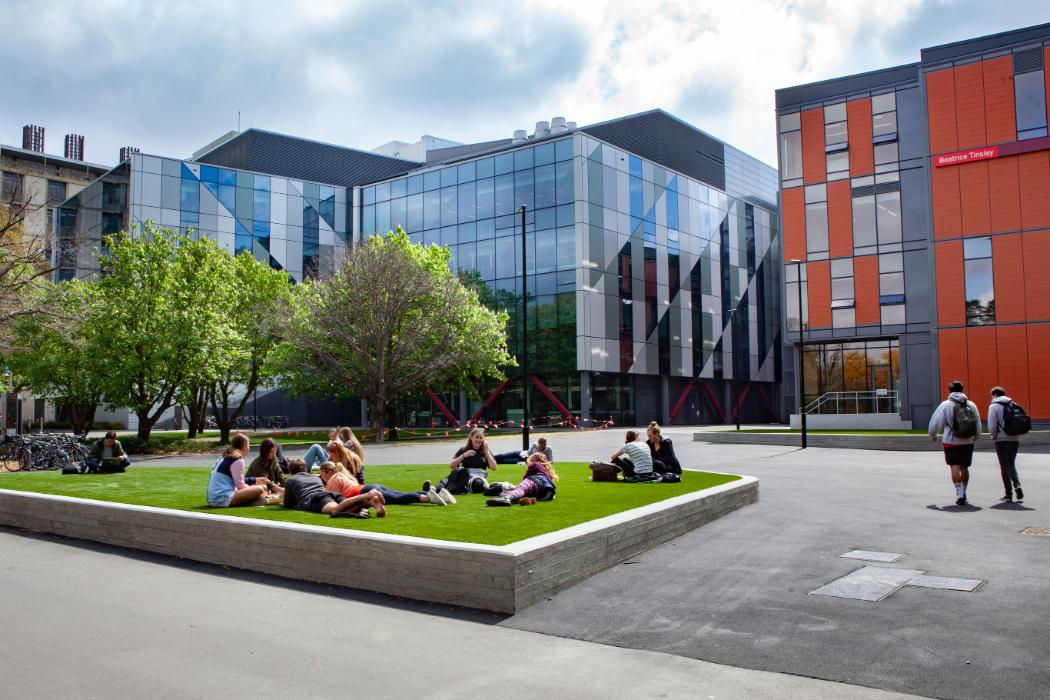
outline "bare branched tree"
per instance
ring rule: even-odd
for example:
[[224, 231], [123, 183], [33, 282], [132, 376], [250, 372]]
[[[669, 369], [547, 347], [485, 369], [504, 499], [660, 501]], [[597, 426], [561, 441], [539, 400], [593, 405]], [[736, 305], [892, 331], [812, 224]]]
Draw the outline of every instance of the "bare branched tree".
[[10, 201], [0, 205], [0, 354], [7, 350], [5, 339], [9, 339], [11, 326], [17, 319], [35, 315], [51, 315], [55, 313], [46, 296], [40, 292], [40, 283], [49, 278], [53, 274], [55, 267], [51, 258], [48, 235], [41, 237], [29, 235], [25, 230], [24, 222], [27, 214], [40, 208], [32, 202], [32, 198], [22, 199], [16, 195]]

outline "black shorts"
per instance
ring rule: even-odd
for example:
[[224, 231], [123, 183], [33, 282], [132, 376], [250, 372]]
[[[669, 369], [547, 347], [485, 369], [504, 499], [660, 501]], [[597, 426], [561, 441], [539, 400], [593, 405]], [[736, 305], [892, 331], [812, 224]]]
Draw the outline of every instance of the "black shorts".
[[313, 496], [310, 500], [303, 504], [303, 510], [318, 513], [323, 513], [323, 508], [329, 503], [334, 503], [338, 504], [344, 500], [342, 494], [327, 492]]
[[971, 466], [974, 449], [974, 444], [961, 444], [957, 445], [943, 446], [945, 461], [949, 466], [956, 465], [967, 468]]

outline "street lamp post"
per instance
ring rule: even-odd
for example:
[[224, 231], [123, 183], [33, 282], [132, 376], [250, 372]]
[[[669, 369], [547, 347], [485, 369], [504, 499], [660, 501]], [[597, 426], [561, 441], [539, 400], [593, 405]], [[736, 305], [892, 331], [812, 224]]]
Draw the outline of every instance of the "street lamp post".
[[798, 294], [798, 311], [799, 333], [798, 364], [798, 388], [797, 397], [800, 415], [801, 439], [801, 448], [807, 448], [807, 422], [805, 408], [803, 400], [804, 374], [803, 347], [804, 340], [803, 329], [803, 304], [801, 280], [801, 267], [802, 261], [798, 259], [790, 260], [796, 267], [796, 279]]
[[530, 435], [529, 424], [530, 420], [529, 407], [528, 347], [527, 310], [527, 278], [526, 274], [527, 260], [526, 221], [526, 205], [520, 206], [521, 222], [522, 252], [522, 316], [522, 362], [523, 384], [523, 450], [528, 450], [530, 445]]

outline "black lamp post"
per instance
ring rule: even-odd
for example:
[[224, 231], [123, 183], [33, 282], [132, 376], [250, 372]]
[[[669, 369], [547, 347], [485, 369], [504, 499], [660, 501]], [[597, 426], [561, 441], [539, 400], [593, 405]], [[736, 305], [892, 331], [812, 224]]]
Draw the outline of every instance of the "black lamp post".
[[530, 437], [529, 424], [530, 420], [529, 409], [528, 345], [527, 314], [527, 278], [526, 274], [527, 260], [526, 221], [526, 206], [520, 206], [521, 222], [522, 252], [522, 273], [521, 277], [522, 285], [522, 361], [523, 383], [523, 450], [528, 450], [530, 446]]
[[804, 340], [803, 329], [803, 302], [801, 281], [801, 260], [794, 259], [789, 262], [796, 265], [796, 270], [798, 297], [799, 345], [798, 354], [798, 403], [800, 415], [801, 439], [801, 448], [807, 448], [807, 425], [805, 408], [803, 400], [804, 374], [803, 347]]

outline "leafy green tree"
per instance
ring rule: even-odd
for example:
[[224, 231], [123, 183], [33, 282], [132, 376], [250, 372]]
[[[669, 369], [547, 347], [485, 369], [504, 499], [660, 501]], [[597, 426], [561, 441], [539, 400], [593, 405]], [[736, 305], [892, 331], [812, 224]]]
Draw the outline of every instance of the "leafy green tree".
[[53, 315], [53, 309], [48, 305], [44, 283], [54, 270], [47, 241], [41, 237], [31, 236], [25, 232], [24, 221], [27, 214], [39, 208], [30, 198], [22, 201], [17, 198], [0, 204], [0, 353], [10, 350], [11, 328], [21, 318]]
[[138, 418], [138, 439], [146, 441], [159, 417], [173, 405], [179, 389], [217, 374], [217, 370], [228, 366], [232, 338], [221, 302], [231, 297], [228, 255], [209, 239], [194, 240], [190, 236], [156, 227], [148, 221], [143, 231], [134, 237], [125, 233], [107, 237], [94, 311], [88, 315], [86, 333], [99, 348], [106, 405], [128, 405]]
[[259, 385], [272, 376], [270, 358], [280, 338], [282, 311], [288, 308], [291, 297], [288, 274], [255, 259], [245, 251], [230, 262], [230, 271], [234, 281], [226, 314], [231, 340], [226, 364], [220, 368], [209, 393], [212, 407], [221, 434], [220, 441], [227, 442], [236, 420], [243, 413], [246, 403]]
[[91, 428], [96, 410], [102, 399], [103, 356], [89, 334], [85, 333], [85, 322], [94, 307], [95, 285], [77, 280], [57, 285], [46, 283], [40, 291], [47, 303], [51, 313], [25, 316], [15, 323], [13, 337], [14, 349], [9, 358], [20, 376], [22, 384], [36, 395], [54, 397], [67, 409], [75, 432], [85, 432]]
[[277, 358], [282, 385], [298, 393], [335, 397], [363, 397], [369, 401], [369, 420], [373, 435], [381, 441], [389, 404], [428, 385], [501, 374], [501, 368], [514, 362], [507, 352], [505, 328], [507, 314], [488, 309], [479, 301], [477, 293], [463, 285], [449, 269], [450, 252], [444, 247], [414, 245], [403, 231], [399, 231], [361, 243], [338, 264], [333, 277], [297, 286], [287, 319], [284, 339], [278, 349]]

